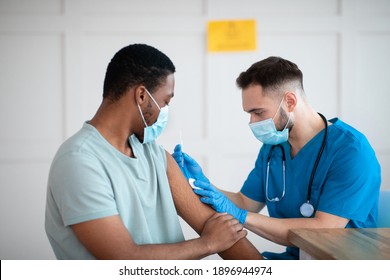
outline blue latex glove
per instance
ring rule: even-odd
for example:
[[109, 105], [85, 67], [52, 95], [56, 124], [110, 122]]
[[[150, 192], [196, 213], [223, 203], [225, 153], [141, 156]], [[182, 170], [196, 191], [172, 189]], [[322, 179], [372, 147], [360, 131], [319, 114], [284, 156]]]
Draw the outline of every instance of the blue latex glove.
[[204, 203], [212, 206], [217, 212], [222, 213], [227, 213], [231, 215], [235, 218], [242, 224], [244, 224], [247, 216], [248, 211], [242, 209], [238, 207], [231, 201], [227, 197], [208, 182], [198, 180], [193, 183], [198, 189], [193, 190], [196, 194], [201, 196], [200, 200]]
[[187, 154], [182, 152], [182, 148], [180, 144], [176, 145], [176, 146], [172, 155], [175, 160], [178, 164], [182, 172], [187, 179], [193, 178], [193, 179], [206, 182], [209, 182], [208, 178], [204, 175], [201, 166], [192, 158]]

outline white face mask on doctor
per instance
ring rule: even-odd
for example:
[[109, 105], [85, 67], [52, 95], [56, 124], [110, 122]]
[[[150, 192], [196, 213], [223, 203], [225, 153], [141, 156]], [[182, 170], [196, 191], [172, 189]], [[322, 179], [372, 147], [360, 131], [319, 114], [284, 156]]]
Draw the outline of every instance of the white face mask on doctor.
[[287, 141], [288, 139], [289, 131], [287, 127], [290, 120], [291, 113], [289, 116], [285, 126], [282, 131], [278, 131], [275, 126], [274, 119], [278, 113], [284, 98], [283, 98], [280, 103], [276, 112], [273, 118], [271, 118], [261, 121], [249, 124], [250, 127], [255, 137], [264, 144], [277, 145]]
[[145, 144], [153, 141], [157, 139], [158, 136], [162, 133], [166, 126], [168, 121], [169, 111], [169, 106], [167, 105], [162, 108], [161, 108], [146, 88], [146, 91], [156, 105], [159, 109], [160, 111], [158, 117], [156, 121], [153, 125], [149, 126], [147, 124], [141, 109], [137, 101], [137, 105], [139, 110], [142, 118], [145, 125], [144, 132], [144, 138], [142, 144]]

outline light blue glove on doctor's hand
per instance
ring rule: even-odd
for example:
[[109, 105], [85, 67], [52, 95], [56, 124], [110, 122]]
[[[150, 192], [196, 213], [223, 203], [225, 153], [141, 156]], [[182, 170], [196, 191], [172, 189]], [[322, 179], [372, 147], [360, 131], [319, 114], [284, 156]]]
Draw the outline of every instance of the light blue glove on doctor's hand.
[[182, 152], [182, 148], [180, 144], [176, 145], [176, 146], [172, 155], [175, 160], [178, 164], [182, 172], [187, 179], [193, 178], [193, 179], [202, 181], [207, 182], [209, 182], [208, 178], [204, 175], [202, 169], [198, 163], [192, 158], [187, 154]]
[[231, 201], [221, 192], [216, 189], [215, 187], [210, 184], [210, 182], [206, 182], [198, 180], [193, 183], [198, 188], [193, 190], [196, 194], [201, 196], [200, 200], [204, 203], [212, 206], [217, 212], [222, 213], [227, 213], [231, 215], [235, 218], [242, 224], [244, 224], [247, 216], [248, 211], [242, 209], [238, 207]]

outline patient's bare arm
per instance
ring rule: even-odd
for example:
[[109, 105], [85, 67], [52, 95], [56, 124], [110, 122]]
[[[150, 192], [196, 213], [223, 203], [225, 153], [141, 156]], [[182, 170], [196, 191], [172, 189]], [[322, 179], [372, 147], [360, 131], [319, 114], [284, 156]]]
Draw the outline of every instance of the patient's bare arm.
[[[193, 193], [192, 189], [185, 178], [176, 162], [168, 152], [166, 152], [167, 160], [167, 173], [175, 206], [179, 215], [199, 234], [202, 232], [205, 224], [208, 219], [215, 214], [214, 210], [208, 206], [200, 202], [199, 197]], [[218, 254], [224, 259], [263, 259], [261, 255], [258, 251], [247, 238], [243, 238], [236, 243], [229, 249]]]

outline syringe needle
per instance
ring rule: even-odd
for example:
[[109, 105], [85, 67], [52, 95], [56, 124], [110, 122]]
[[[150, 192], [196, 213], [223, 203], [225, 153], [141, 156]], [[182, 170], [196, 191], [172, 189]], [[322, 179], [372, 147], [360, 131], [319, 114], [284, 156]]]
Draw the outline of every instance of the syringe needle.
[[[181, 150], [182, 152], [183, 147], [183, 143], [182, 132], [180, 129], [180, 138]], [[184, 158], [182, 154], [182, 161], [181, 164], [183, 168], [184, 166]]]

